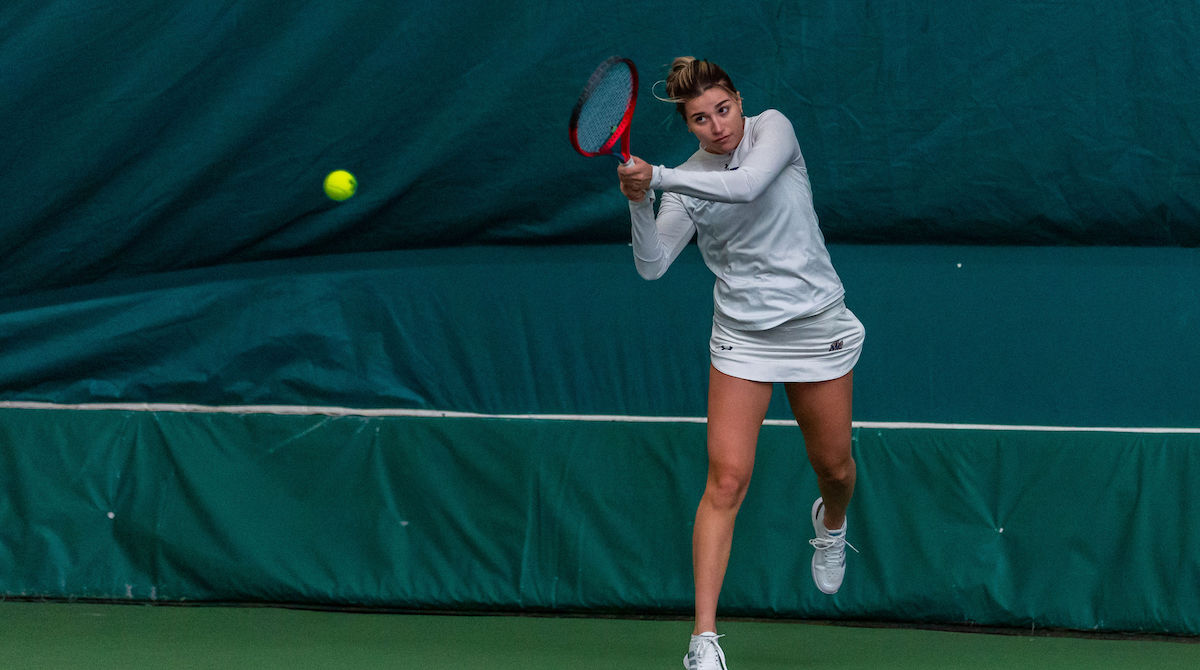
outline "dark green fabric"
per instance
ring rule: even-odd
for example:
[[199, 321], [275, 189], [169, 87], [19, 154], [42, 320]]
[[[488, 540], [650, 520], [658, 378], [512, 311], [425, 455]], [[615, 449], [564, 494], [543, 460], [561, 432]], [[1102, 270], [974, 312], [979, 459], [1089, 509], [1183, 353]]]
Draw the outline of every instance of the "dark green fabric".
[[[704, 416], [713, 279], [692, 246], [662, 279], [648, 283], [636, 275], [627, 245], [576, 245], [561, 247], [418, 250], [221, 267], [0, 300], [0, 400], [55, 402], [165, 402], [222, 405], [271, 404], [430, 409], [490, 413]], [[1200, 377], [1200, 356], [1193, 344], [1200, 321], [1200, 253], [1190, 249], [834, 246], [831, 253], [848, 290], [848, 303], [868, 329], [864, 352], [856, 369], [856, 420], [1084, 426], [1198, 426], [1200, 415], [1193, 388]], [[780, 392], [770, 416], [790, 416]]]
[[[748, 114], [775, 107], [791, 117], [808, 160], [819, 213], [834, 242], [1200, 245], [1200, 130], [1197, 126], [1200, 12], [1192, 2], [970, 3], [823, 0], [818, 2], [693, 3], [684, 8], [623, 1], [562, 9], [550, 2], [351, 3], [183, 0], [153, 1], [17, 0], [0, 7], [1, 120], [7, 148], [0, 188], [0, 295], [108, 278], [255, 260], [477, 243], [613, 242], [627, 239], [623, 198], [615, 191], [614, 161], [576, 157], [567, 142], [565, 121], [592, 67], [617, 52], [641, 64], [643, 89], [633, 131], [633, 151], [658, 163], [679, 163], [696, 146], [670, 107], [648, 93], [672, 57], [688, 53], [724, 63], [745, 95]], [[323, 198], [321, 178], [333, 169], [349, 169], [359, 177], [361, 194], [339, 206]]]
[[[396, 608], [654, 612], [686, 615], [691, 610], [690, 523], [705, 480], [704, 424], [430, 418], [383, 418], [0, 409], [0, 513], [0, 596], [176, 601], [294, 602]], [[860, 483], [850, 517], [849, 577], [837, 597], [824, 596], [810, 581], [809, 508], [818, 491], [796, 426], [763, 428], [753, 483], [741, 512], [721, 604], [725, 615], [886, 620], [1200, 634], [1197, 574], [1190, 559], [1200, 551], [1200, 531], [1183, 510], [1196, 509], [1200, 445], [1197, 435], [857, 429], [854, 436]]]

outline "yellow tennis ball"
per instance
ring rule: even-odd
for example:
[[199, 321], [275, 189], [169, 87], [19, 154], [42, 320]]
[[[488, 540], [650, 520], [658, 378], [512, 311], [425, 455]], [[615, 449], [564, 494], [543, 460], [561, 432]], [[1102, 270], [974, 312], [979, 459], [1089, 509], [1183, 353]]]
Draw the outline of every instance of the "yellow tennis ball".
[[335, 201], [343, 201], [351, 197], [356, 193], [357, 185], [357, 181], [353, 174], [344, 170], [337, 170], [328, 174], [324, 181], [324, 191], [329, 198]]

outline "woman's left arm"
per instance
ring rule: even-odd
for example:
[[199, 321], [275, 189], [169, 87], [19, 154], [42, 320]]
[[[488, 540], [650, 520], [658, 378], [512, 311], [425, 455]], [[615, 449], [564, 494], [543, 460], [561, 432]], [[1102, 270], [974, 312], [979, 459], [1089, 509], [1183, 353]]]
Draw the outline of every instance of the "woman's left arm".
[[791, 123], [781, 112], [767, 109], [757, 119], [752, 138], [743, 138], [743, 142], [751, 139], [754, 145], [735, 168], [722, 171], [687, 171], [659, 166], [654, 167], [650, 188], [721, 202], [743, 203], [752, 201], [762, 194], [799, 152], [799, 146]]

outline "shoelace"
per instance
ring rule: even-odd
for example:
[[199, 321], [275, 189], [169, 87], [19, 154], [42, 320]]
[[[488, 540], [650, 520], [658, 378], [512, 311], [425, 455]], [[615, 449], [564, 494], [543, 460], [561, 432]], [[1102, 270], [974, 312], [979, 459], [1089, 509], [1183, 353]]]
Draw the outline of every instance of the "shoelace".
[[857, 549], [843, 537], [826, 537], [811, 538], [809, 542], [814, 548], [826, 551], [825, 555], [826, 563], [836, 565], [841, 563], [845, 554], [845, 547], [849, 547], [857, 553], [861, 553]]
[[714, 636], [707, 636], [701, 637], [702, 644], [696, 646], [694, 656], [689, 649], [689, 668], [698, 668], [701, 661], [710, 655], [719, 663], [720, 661], [720, 656], [717, 652], [717, 640], [725, 635], [723, 634], [718, 634]]

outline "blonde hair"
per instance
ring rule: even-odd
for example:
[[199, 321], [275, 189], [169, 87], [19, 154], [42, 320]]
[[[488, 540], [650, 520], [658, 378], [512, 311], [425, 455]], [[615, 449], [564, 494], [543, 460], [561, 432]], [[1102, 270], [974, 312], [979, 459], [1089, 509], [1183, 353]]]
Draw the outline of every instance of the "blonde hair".
[[687, 101], [701, 95], [710, 88], [720, 87], [737, 97], [738, 92], [731, 79], [724, 70], [712, 62], [688, 56], [673, 59], [665, 84], [667, 97], [659, 100], [675, 103], [679, 114], [686, 119], [684, 106]]

